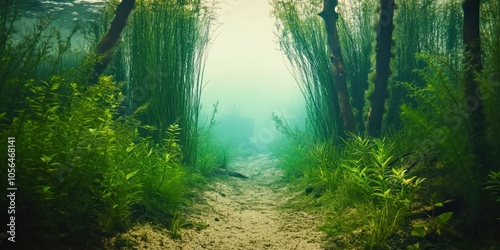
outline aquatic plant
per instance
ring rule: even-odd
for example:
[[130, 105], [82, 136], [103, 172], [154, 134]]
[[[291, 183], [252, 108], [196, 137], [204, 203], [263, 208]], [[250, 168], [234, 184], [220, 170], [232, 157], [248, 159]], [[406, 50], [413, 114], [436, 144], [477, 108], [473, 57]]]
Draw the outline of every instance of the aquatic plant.
[[12, 118], [15, 114], [14, 110], [19, 109], [24, 92], [23, 88], [26, 81], [31, 78], [45, 79], [38, 69], [43, 65], [45, 72], [55, 72], [61, 64], [62, 57], [67, 54], [71, 43], [70, 42], [77, 29], [73, 30], [66, 38], [62, 37], [59, 31], [51, 26], [53, 20], [49, 15], [45, 15], [38, 18], [32, 26], [28, 26], [26, 31], [19, 31], [19, 21], [22, 15], [19, 8], [21, 1], [17, 0], [3, 0], [0, 6], [0, 56], [1, 60], [0, 67], [0, 112], [6, 112], [8, 117]]
[[197, 138], [197, 153], [196, 162], [192, 169], [203, 176], [207, 177], [212, 175], [220, 168], [227, 169], [228, 162], [234, 153], [231, 149], [231, 144], [224, 145], [222, 141], [218, 140], [214, 133], [214, 130], [219, 123], [216, 118], [219, 103], [217, 101], [213, 106], [212, 114], [205, 122], [199, 125], [198, 132], [199, 134]]
[[280, 48], [286, 56], [290, 65], [289, 69], [297, 82], [305, 99], [308, 118], [308, 122], [313, 132], [318, 139], [332, 141], [338, 137], [344, 135], [343, 123], [340, 114], [339, 104], [337, 98], [337, 93], [334, 82], [334, 77], [326, 45], [326, 32], [321, 20], [317, 15], [318, 11], [319, 1], [304, 3], [293, 1], [273, 1], [273, 15], [276, 17]]
[[179, 142], [179, 138], [181, 130], [178, 125], [174, 124], [169, 126], [166, 137], [163, 144], [157, 144], [149, 149], [148, 159], [140, 165], [142, 170], [144, 201], [138, 208], [141, 214], [151, 221], [160, 224], [169, 225], [170, 221], [169, 219], [176, 211], [177, 206], [185, 202], [184, 196], [187, 192], [186, 183], [187, 185], [188, 173], [187, 168], [182, 165], [182, 151]]
[[[481, 37], [482, 47], [484, 51], [483, 70], [482, 74], [477, 75], [483, 97], [487, 127], [487, 135], [486, 137], [490, 151], [490, 163], [500, 162], [500, 145], [498, 142], [500, 138], [499, 130], [500, 132], [500, 112], [498, 108], [500, 104], [500, 96], [497, 94], [500, 93], [500, 14], [498, 14], [500, 10], [500, 3], [493, 1], [488, 1], [482, 5], [481, 14]], [[490, 170], [497, 171], [500, 169], [492, 166]]]
[[[412, 224], [412, 228], [413, 228], [411, 232], [413, 236], [415, 236], [423, 238], [431, 236], [440, 236], [445, 231], [450, 232], [454, 232], [453, 228], [447, 223], [453, 217], [453, 212], [446, 212], [434, 217], [431, 217], [427, 220], [420, 223]], [[434, 204], [438, 206], [439, 204]]]
[[349, 5], [345, 4], [338, 5], [339, 21], [338, 29], [342, 50], [344, 55], [347, 81], [348, 81], [350, 94], [352, 98], [352, 104], [355, 117], [355, 121], [357, 126], [357, 131], [361, 132], [365, 131], [365, 118], [363, 113], [365, 106], [365, 98], [364, 94], [368, 87], [368, 76], [372, 66], [370, 61], [372, 49], [376, 33], [372, 31], [376, 21], [373, 14], [377, 1], [370, 0], [366, 1], [350, 2]]
[[[492, 104], [498, 102], [496, 95], [491, 95], [497, 88], [497, 80], [493, 80], [498, 74], [498, 36], [493, 34], [498, 28], [498, 4], [488, 1], [482, 5], [483, 11], [481, 17], [483, 31], [482, 42], [486, 49], [483, 53], [486, 57], [483, 72], [477, 71], [471, 79], [470, 73], [463, 73], [472, 67], [468, 62], [460, 63], [467, 57], [461, 52], [451, 56], [438, 51], [431, 53], [422, 53], [417, 56], [426, 67], [416, 71], [425, 82], [425, 86], [418, 86], [414, 84], [403, 84], [408, 90], [409, 95], [416, 104], [402, 104], [402, 117], [406, 128], [414, 131], [420, 159], [425, 159], [428, 151], [438, 161], [427, 166], [429, 170], [442, 172], [440, 183], [436, 188], [455, 194], [464, 194], [465, 200], [465, 213], [468, 217], [468, 223], [478, 223], [482, 220], [478, 214], [485, 214], [492, 216], [488, 202], [483, 199], [481, 183], [486, 179], [487, 170], [491, 167], [496, 169], [492, 163], [485, 164], [490, 158], [483, 155], [491, 155], [494, 159], [497, 146], [488, 138], [478, 146], [478, 137], [483, 137], [482, 133], [476, 132], [478, 123], [484, 123], [471, 118], [475, 112], [484, 112], [487, 122], [481, 126], [488, 126], [488, 136], [497, 137], [490, 132], [497, 126], [499, 116]], [[472, 94], [470, 88], [466, 94], [464, 89], [466, 81], [479, 83]], [[454, 12], [458, 12], [456, 4], [449, 6]], [[480, 105], [478, 100], [484, 101], [485, 105], [484, 110]], [[455, 29], [448, 34], [456, 39], [453, 33]], [[445, 42], [439, 49], [447, 48]], [[445, 36], [439, 39], [446, 42]]]
[[[9, 129], [2, 132], [2, 138], [15, 135], [19, 154], [17, 161], [17, 176], [22, 182], [17, 183], [18, 187], [24, 191], [18, 196], [27, 206], [16, 211], [20, 216], [30, 221], [29, 225], [20, 225], [36, 232], [33, 236], [49, 245], [62, 240], [74, 240], [75, 244], [83, 244], [91, 234], [102, 232], [108, 233], [128, 226], [133, 216], [139, 217], [147, 215], [154, 221], [160, 221], [158, 215], [169, 216], [182, 201], [185, 193], [186, 172], [180, 164], [180, 148], [177, 142], [179, 128], [174, 126], [169, 131], [165, 145], [160, 148], [152, 147], [150, 139], [140, 138], [137, 129], [139, 123], [134, 115], [127, 118], [117, 117], [117, 110], [123, 98], [118, 85], [109, 77], [101, 77], [98, 85], [87, 87], [69, 82], [61, 77], [54, 76], [47, 82], [27, 81], [25, 88], [31, 92], [27, 97], [27, 109], [18, 112]], [[69, 92], [61, 92], [62, 88]]]
[[183, 215], [177, 212], [174, 215], [172, 222], [172, 225], [170, 231], [170, 236], [173, 238], [180, 238], [179, 230], [185, 225], [186, 225], [186, 222], [184, 218], [183, 219]]
[[487, 180], [485, 189], [490, 190], [492, 194], [497, 202], [500, 202], [500, 172], [495, 172], [491, 171], [488, 175], [488, 180]]
[[[397, 147], [395, 142], [405, 142], [396, 138], [388, 139], [368, 139], [360, 136], [352, 135], [341, 145], [336, 147], [330, 143], [310, 143], [305, 142], [293, 144], [295, 150], [286, 149], [286, 153], [280, 154], [279, 158], [287, 179], [304, 182], [299, 186], [306, 187], [306, 194], [314, 193], [319, 203], [328, 207], [328, 218], [322, 229], [331, 236], [343, 233], [349, 233], [358, 228], [366, 229], [366, 239], [363, 244], [368, 248], [385, 247], [387, 238], [402, 226], [418, 196], [418, 192], [424, 179], [408, 173], [407, 166], [403, 160], [394, 156], [405, 151], [403, 145]], [[288, 177], [291, 173], [295, 176]]]
[[403, 103], [408, 104], [415, 104], [417, 101], [412, 98], [408, 93], [407, 89], [398, 83], [406, 83], [417, 86], [424, 86], [425, 82], [416, 70], [420, 70], [426, 67], [425, 63], [415, 57], [419, 53], [426, 52], [435, 55], [444, 56], [448, 57], [450, 63], [456, 67], [462, 64], [461, 60], [462, 42], [462, 25], [461, 1], [449, 1], [443, 2], [427, 0], [411, 0], [398, 2], [394, 18], [395, 25], [394, 36], [394, 52], [396, 56], [393, 58], [394, 64], [392, 69], [394, 74], [392, 79], [394, 84], [390, 87], [390, 97], [387, 109], [386, 126], [392, 128], [401, 129], [403, 126], [400, 116], [401, 111], [400, 107]]
[[[419, 104], [417, 109], [407, 105], [402, 105], [402, 117], [406, 123], [406, 127], [415, 131], [420, 131], [421, 134], [427, 135], [428, 140], [419, 140], [418, 148], [434, 150], [439, 150], [441, 159], [449, 165], [454, 166], [450, 171], [454, 169], [461, 169], [462, 173], [467, 173], [473, 170], [469, 167], [474, 165], [469, 139], [467, 135], [469, 130], [469, 124], [467, 120], [467, 114], [461, 101], [464, 97], [462, 91], [456, 87], [461, 78], [457, 73], [448, 60], [442, 57], [434, 56], [427, 54], [422, 54], [418, 57], [427, 63], [428, 67], [424, 70], [419, 71], [422, 77], [426, 80], [427, 86], [423, 88], [419, 88], [408, 85], [410, 94]], [[464, 176], [471, 177], [472, 172]]]
[[200, 107], [200, 102], [203, 80], [204, 60], [207, 53], [206, 49], [209, 39], [209, 33], [212, 14], [211, 10], [201, 2], [197, 1], [137, 1], [134, 11], [131, 15], [129, 24], [123, 39], [122, 58], [117, 58], [114, 67], [116, 73], [127, 77], [127, 84], [124, 89], [124, 93], [127, 97], [125, 104], [125, 113], [129, 114], [138, 107], [147, 103], [149, 107], [138, 117], [143, 124], [153, 126], [156, 130], [141, 130], [142, 134], [151, 136], [156, 142], [161, 143], [165, 136], [169, 126], [177, 123], [182, 129], [179, 142], [183, 151], [183, 160], [190, 165], [194, 165], [196, 161], [198, 119]]

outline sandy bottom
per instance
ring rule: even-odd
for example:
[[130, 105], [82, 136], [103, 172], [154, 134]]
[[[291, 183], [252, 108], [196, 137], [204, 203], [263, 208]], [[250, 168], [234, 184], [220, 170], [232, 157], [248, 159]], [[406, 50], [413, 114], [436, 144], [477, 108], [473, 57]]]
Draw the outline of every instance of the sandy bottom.
[[280, 170], [276, 168], [278, 161], [269, 155], [260, 155], [246, 159], [240, 159], [229, 165], [230, 169], [241, 173], [249, 177], [249, 179], [242, 179], [233, 177], [223, 178], [219, 181], [212, 183], [199, 201], [193, 207], [193, 211], [186, 220], [205, 226], [203, 229], [188, 228], [180, 230], [180, 239], [172, 239], [167, 230], [153, 227], [148, 224], [135, 227], [120, 237], [133, 241], [136, 249], [253, 249], [257, 250], [268, 249], [295, 249], [306, 250], [322, 249], [323, 235], [317, 228], [323, 221], [320, 215], [306, 213], [294, 210], [279, 208], [291, 198], [290, 193], [284, 183], [279, 183], [281, 176]]

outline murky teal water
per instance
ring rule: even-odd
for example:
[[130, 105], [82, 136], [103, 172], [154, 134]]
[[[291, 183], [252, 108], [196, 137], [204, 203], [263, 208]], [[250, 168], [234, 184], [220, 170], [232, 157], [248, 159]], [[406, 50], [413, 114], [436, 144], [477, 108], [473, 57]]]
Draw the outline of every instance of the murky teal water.
[[22, 17], [29, 20], [34, 19], [43, 15], [50, 14], [53, 19], [54, 17], [54, 23], [61, 28], [66, 28], [71, 29], [75, 23], [82, 24], [87, 24], [94, 21], [98, 18], [104, 4], [104, 0], [49, 0], [51, 1], [43, 0], [22, 0], [21, 3]]

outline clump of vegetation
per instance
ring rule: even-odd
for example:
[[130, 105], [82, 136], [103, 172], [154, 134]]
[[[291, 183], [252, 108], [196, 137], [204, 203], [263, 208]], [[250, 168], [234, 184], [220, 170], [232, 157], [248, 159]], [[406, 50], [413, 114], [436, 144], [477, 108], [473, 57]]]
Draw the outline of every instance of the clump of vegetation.
[[[30, 227], [39, 239], [49, 242], [63, 239], [67, 240], [76, 238], [77, 242], [94, 233], [103, 232], [109, 233], [128, 225], [131, 221], [132, 215], [154, 217], [157, 221], [174, 211], [182, 201], [185, 190], [186, 170], [180, 163], [181, 157], [177, 137], [180, 129], [175, 125], [171, 126], [168, 134], [166, 146], [160, 148], [152, 145], [150, 139], [140, 137], [137, 131], [138, 122], [134, 116], [126, 118], [116, 118], [117, 109], [123, 98], [118, 85], [109, 77], [102, 77], [97, 85], [86, 88], [55, 76], [48, 82], [27, 81], [26, 87], [31, 93], [27, 99], [27, 108], [19, 112], [18, 116], [14, 118], [9, 130], [2, 132], [2, 137], [15, 136], [19, 155], [17, 165], [18, 188], [23, 190], [19, 198], [27, 206], [17, 211], [21, 216], [31, 219]], [[67, 93], [61, 93], [61, 89], [67, 89]], [[50, 230], [38, 230], [42, 228], [50, 228]]]
[[357, 228], [361, 229], [366, 236], [365, 245], [370, 248], [386, 247], [385, 242], [395, 231], [402, 227], [406, 217], [410, 213], [418, 198], [417, 193], [424, 179], [408, 173], [408, 167], [407, 162], [394, 156], [400, 152], [395, 149], [395, 144], [385, 139], [367, 139], [353, 135], [342, 144], [344, 145], [335, 146], [325, 143], [309, 143], [303, 147], [297, 146], [305, 142], [297, 141], [293, 143], [294, 150], [288, 148], [283, 151], [291, 153], [281, 154], [282, 165], [288, 178], [301, 180], [301, 187], [306, 187], [306, 193], [315, 193], [315, 197], [328, 208], [329, 219], [323, 229], [328, 235], [333, 236], [350, 233]]
[[227, 161], [230, 153], [228, 149], [223, 149], [221, 146], [219, 141], [217, 141], [214, 135], [214, 129], [218, 124], [216, 119], [216, 115], [218, 111], [218, 102], [213, 105], [213, 109], [210, 118], [201, 125], [198, 130], [199, 134], [197, 145], [198, 146], [197, 153], [196, 171], [203, 176], [207, 177], [213, 175], [215, 171], [221, 168], [226, 168]]
[[[437, 216], [429, 218], [429, 220], [418, 223], [412, 224], [413, 230], [411, 231], [412, 235], [419, 237], [424, 238], [431, 236], [439, 236], [444, 232], [442, 231], [454, 232], [452, 228], [447, 222], [452, 218], [453, 212], [446, 212]], [[442, 206], [442, 204], [436, 204], [436, 206]]]
[[[462, 1], [439, 2], [424, 0], [396, 3], [388, 1], [393, 12], [394, 29], [392, 54], [387, 57], [394, 61], [390, 68], [391, 79], [386, 93], [380, 96], [389, 98], [385, 104], [382, 133], [374, 138], [365, 137], [364, 118], [359, 110], [369, 110], [362, 97], [367, 89], [368, 72], [379, 66], [370, 61], [375, 34], [367, 37], [368, 27], [375, 25], [375, 8], [381, 9], [375, 1], [350, 2], [345, 5], [338, 4], [333, 18], [340, 18], [337, 27], [345, 62], [348, 83], [357, 125], [356, 133], [342, 138], [334, 83], [326, 81], [331, 78], [332, 66], [327, 63], [317, 63], [317, 59], [329, 55], [325, 33], [317, 16], [324, 4], [336, 5], [338, 1], [314, 1], [306, 3], [291, 1], [273, 1], [280, 45], [290, 63], [308, 106], [308, 126], [306, 131], [294, 131], [281, 118], [273, 117], [279, 129], [290, 139], [278, 156], [287, 179], [305, 190], [304, 202], [312, 207], [326, 208], [329, 214], [323, 228], [330, 237], [350, 237], [350, 242], [339, 246], [363, 247], [375, 250], [393, 247], [395, 236], [404, 238], [398, 248], [427, 246], [425, 240], [439, 241], [444, 238], [477, 233], [470, 230], [486, 224], [489, 232], [480, 236], [486, 239], [495, 235], [497, 226], [491, 219], [499, 216], [497, 210], [484, 196], [485, 181], [488, 190], [495, 191], [498, 156], [498, 109], [498, 77], [500, 6], [497, 2], [487, 1], [480, 5], [480, 27], [474, 27], [480, 34], [482, 62], [470, 62], [470, 44], [465, 44], [462, 24], [473, 21], [464, 19]], [[486, 122], [479, 124], [475, 117], [483, 111]], [[463, 90], [465, 86], [475, 86], [473, 95]], [[484, 101], [484, 108], [478, 105]], [[422, 212], [423, 207], [431, 209]]]
[[53, 19], [48, 15], [44, 15], [37, 19], [33, 26], [25, 31], [21, 31], [19, 23], [22, 15], [19, 9], [22, 1], [16, 0], [3, 0], [0, 9], [0, 61], [0, 113], [6, 113], [6, 116], [11, 119], [15, 114], [15, 110], [20, 109], [19, 100], [23, 99], [24, 86], [25, 82], [32, 78], [40, 79], [59, 72], [62, 67], [63, 58], [69, 54], [71, 46], [71, 39], [78, 29], [76, 26], [67, 37], [63, 38], [58, 30], [50, 27]]
[[[199, 166], [195, 164], [197, 143], [199, 136], [197, 122], [201, 85], [202, 51], [208, 39], [207, 10], [199, 2], [187, 3], [175, 2], [150, 3], [146, 1], [140, 3], [133, 22], [135, 28], [126, 37], [131, 39], [136, 38], [145, 26], [141, 26], [140, 17], [151, 21], [155, 16], [149, 7], [163, 7], [177, 10], [161, 12], [185, 28], [172, 27], [171, 32], [182, 30], [182, 34], [167, 33], [153, 43], [173, 53], [169, 58], [160, 60], [165, 68], [161, 70], [170, 74], [184, 73], [173, 78], [158, 78], [150, 71], [145, 72], [150, 75], [116, 74], [120, 77], [127, 76], [124, 83], [118, 83], [110, 76], [101, 76], [95, 85], [89, 86], [80, 72], [88, 72], [91, 62], [85, 61], [77, 68], [70, 71], [61, 70], [70, 67], [62, 61], [63, 56], [72, 55], [71, 44], [71, 35], [66, 39], [61, 38], [58, 31], [47, 32], [51, 19], [41, 18], [32, 30], [18, 40], [14, 39], [15, 23], [19, 18], [18, 5], [1, 4], [0, 56], [3, 60], [0, 67], [2, 95], [11, 95], [10, 105], [2, 105], [0, 112], [1, 126], [0, 141], [4, 146], [8, 137], [16, 137], [16, 187], [21, 191], [17, 196], [20, 206], [16, 208], [17, 227], [31, 233], [23, 244], [54, 248], [62, 245], [79, 246], [98, 244], [93, 241], [102, 236], [128, 229], [130, 225], [138, 220], [145, 220], [171, 228], [174, 235], [178, 235], [178, 230], [182, 225], [181, 208], [187, 203], [188, 187], [193, 184], [193, 179], [201, 180]], [[168, 92], [178, 86], [186, 86], [178, 94], [185, 99], [179, 100], [162, 96], [161, 101], [167, 100], [178, 105], [176, 111], [164, 107], [172, 107], [151, 97], [138, 102], [124, 114], [122, 107], [132, 100], [131, 89], [148, 78], [145, 84]], [[170, 36], [193, 42], [180, 51], [163, 39]], [[142, 65], [140, 58], [150, 58], [132, 48], [135, 66]], [[146, 112], [149, 116], [167, 120], [151, 122], [144, 119]], [[0, 177], [7, 179], [7, 169], [0, 169]], [[151, 44], [143, 44], [141, 48], [148, 48]], [[156, 20], [157, 25], [168, 23]], [[6, 163], [5, 153], [0, 159]], [[141, 36], [142, 41], [153, 42]], [[48, 68], [52, 70], [39, 73]]]
[[[196, 161], [198, 145], [198, 121], [203, 80], [203, 72], [208, 43], [210, 38], [210, 27], [213, 16], [212, 10], [199, 0], [191, 1], [154, 1], [140, 0], [136, 2], [123, 38], [123, 45], [120, 49], [110, 73], [114, 75], [126, 76], [127, 84], [123, 91], [127, 98], [124, 103], [124, 113], [129, 114], [142, 105], [149, 105], [138, 117], [142, 124], [153, 126], [155, 130], [140, 130], [141, 134], [151, 136], [156, 142], [161, 144], [170, 125], [176, 123], [183, 129], [178, 142], [182, 147], [183, 160], [190, 165], [195, 165]], [[109, 23], [103, 23], [105, 28]]]
[[500, 172], [493, 172], [493, 171], [489, 173], [488, 178], [485, 189], [490, 190], [496, 202], [500, 202]]
[[281, 50], [283, 51], [287, 58], [294, 77], [298, 83], [306, 102], [306, 107], [309, 125], [313, 128], [313, 132], [317, 137], [326, 140], [330, 140], [336, 138], [339, 134], [343, 126], [339, 119], [336, 119], [340, 113], [338, 102], [335, 102], [336, 98], [336, 89], [333, 81], [334, 77], [330, 64], [326, 44], [325, 46], [326, 34], [323, 32], [324, 28], [322, 21], [315, 17], [318, 11], [313, 8], [310, 3], [300, 2], [280, 1], [271, 1], [274, 9], [274, 14], [277, 18], [277, 28], [279, 35], [279, 42]]

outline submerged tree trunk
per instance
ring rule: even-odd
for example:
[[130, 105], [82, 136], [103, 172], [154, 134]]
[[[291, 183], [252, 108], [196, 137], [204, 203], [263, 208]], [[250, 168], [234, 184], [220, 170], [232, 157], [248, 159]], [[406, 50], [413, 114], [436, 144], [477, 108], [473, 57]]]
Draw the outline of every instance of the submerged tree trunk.
[[480, 0], [464, 0], [463, 5], [464, 16], [463, 25], [463, 36], [465, 59], [464, 82], [465, 88], [465, 104], [470, 116], [469, 120], [471, 125], [470, 128], [473, 149], [484, 175], [487, 173], [487, 161], [485, 137], [486, 131], [485, 117], [483, 107], [482, 98], [479, 85], [474, 76], [482, 70], [481, 53], [480, 28]]
[[[345, 132], [354, 132], [355, 130], [354, 117], [350, 102], [349, 94], [347, 86], [346, 76], [340, 43], [336, 23], [339, 15], [335, 12], [335, 8], [339, 2], [336, 0], [324, 0], [324, 4], [322, 12], [318, 14], [324, 19], [327, 33], [328, 45], [330, 49], [330, 58], [334, 74], [340, 112], [342, 118]], [[343, 135], [344, 131], [343, 131], [338, 134]]]
[[374, 89], [372, 94], [370, 97], [370, 108], [368, 118], [368, 123], [367, 128], [369, 136], [380, 137], [381, 134], [383, 117], [385, 110], [385, 101], [387, 97], [387, 93], [388, 81], [391, 73], [390, 66], [391, 55], [392, 33], [394, 28], [393, 21], [393, 17], [395, 5], [394, 0], [380, 0], [380, 5], [379, 20], [377, 28], [376, 47], [376, 63], [374, 85]]
[[106, 35], [102, 39], [97, 46], [95, 52], [95, 58], [93, 62], [92, 71], [90, 76], [89, 83], [93, 83], [97, 82], [98, 77], [102, 74], [105, 69], [110, 62], [112, 58], [112, 50], [117, 43], [120, 37], [121, 33], [125, 26], [129, 15], [133, 8], [136, 0], [122, 0], [120, 4], [118, 5], [116, 10], [116, 14]]

